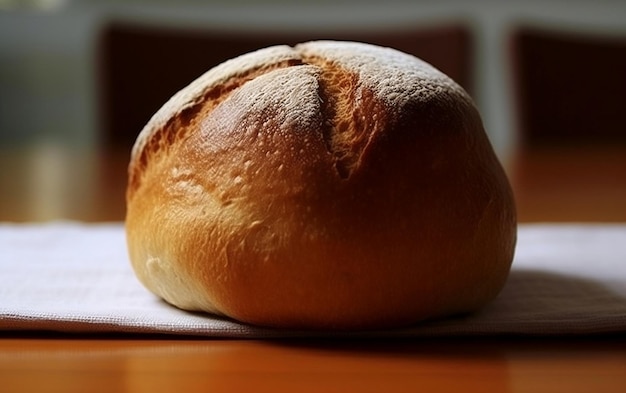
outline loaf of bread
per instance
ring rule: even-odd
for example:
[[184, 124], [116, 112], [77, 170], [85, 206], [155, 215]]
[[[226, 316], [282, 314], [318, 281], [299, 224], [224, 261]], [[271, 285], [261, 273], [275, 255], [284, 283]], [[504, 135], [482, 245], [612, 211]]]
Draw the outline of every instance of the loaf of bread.
[[498, 295], [508, 275], [516, 242], [516, 215], [510, 185], [484, 131], [480, 116], [469, 95], [446, 75], [417, 58], [392, 49], [354, 42], [316, 41], [293, 46], [275, 46], [240, 56], [213, 68], [172, 97], [151, 119], [138, 136], [129, 165], [126, 228], [130, 259], [137, 276], [148, 289], [176, 307], [220, 315], [250, 324], [291, 329], [378, 329], [405, 326], [429, 319], [477, 310]]

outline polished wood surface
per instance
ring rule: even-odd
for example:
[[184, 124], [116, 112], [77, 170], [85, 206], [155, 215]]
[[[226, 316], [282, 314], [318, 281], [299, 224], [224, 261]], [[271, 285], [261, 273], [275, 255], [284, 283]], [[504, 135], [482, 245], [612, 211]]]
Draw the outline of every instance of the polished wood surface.
[[[37, 334], [27, 337], [0, 333], [0, 392], [193, 392], [197, 391], [340, 392], [568, 392], [626, 392], [626, 342], [623, 337], [589, 338], [482, 339], [366, 341], [301, 341], [181, 340], [159, 337], [74, 337]], [[0, 154], [0, 221], [42, 221], [61, 218], [89, 221], [118, 221], [124, 218], [124, 193], [129, 152], [88, 152], [55, 146], [42, 146], [28, 151], [5, 151]], [[545, 151], [528, 151], [515, 155], [506, 164], [516, 195], [520, 222], [549, 221], [626, 221], [626, 148], [617, 146], [603, 149], [585, 148]]]
[[626, 341], [620, 338], [602, 339], [484, 339], [364, 341], [278, 341], [135, 339], [61, 338], [51, 339], [29, 338], [0, 338], [0, 388], [2, 392], [200, 392], [433, 392], [568, 392], [626, 392]]
[[[75, 149], [54, 145], [43, 145], [24, 149], [0, 150], [0, 221], [44, 221], [54, 219], [70, 219], [94, 222], [101, 221], [120, 221], [124, 219], [125, 209], [126, 168], [131, 153], [124, 149], [100, 151]], [[626, 222], [626, 144], [610, 146], [577, 146], [536, 149], [521, 149], [504, 158], [503, 162], [514, 190], [519, 222]]]
[[572, 146], [529, 148], [516, 152], [510, 161], [509, 174], [514, 189], [518, 213], [519, 222], [626, 222], [626, 145], [622, 144], [594, 146]]

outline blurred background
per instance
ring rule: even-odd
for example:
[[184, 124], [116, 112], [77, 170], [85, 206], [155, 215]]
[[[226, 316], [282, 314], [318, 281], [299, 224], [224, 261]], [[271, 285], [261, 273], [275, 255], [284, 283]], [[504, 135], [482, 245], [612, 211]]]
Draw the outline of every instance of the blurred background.
[[350, 39], [394, 47], [427, 60], [462, 84], [476, 100], [492, 143], [509, 176], [515, 192], [520, 222], [626, 222], [626, 2], [617, 0], [519, 0], [515, 1], [407, 0], [368, 1], [346, 0], [247, 0], [119, 0], [0, 0], [0, 221], [43, 221], [65, 219], [92, 221], [123, 221], [127, 163], [133, 141], [150, 116], [174, 93], [214, 65], [242, 53], [265, 46], [314, 39]]

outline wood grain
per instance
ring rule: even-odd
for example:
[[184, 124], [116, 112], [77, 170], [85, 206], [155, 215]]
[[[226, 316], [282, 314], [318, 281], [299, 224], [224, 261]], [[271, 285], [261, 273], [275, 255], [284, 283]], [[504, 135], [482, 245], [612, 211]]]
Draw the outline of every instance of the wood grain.
[[0, 338], [0, 380], [3, 392], [149, 392], [184, 391], [237, 392], [241, 391], [268, 392], [407, 392], [417, 391], [440, 392], [622, 392], [626, 387], [626, 342], [622, 339], [579, 339], [573, 340], [517, 339], [382, 341], [275, 341], [136, 339], [59, 338], [49, 339], [25, 338]]

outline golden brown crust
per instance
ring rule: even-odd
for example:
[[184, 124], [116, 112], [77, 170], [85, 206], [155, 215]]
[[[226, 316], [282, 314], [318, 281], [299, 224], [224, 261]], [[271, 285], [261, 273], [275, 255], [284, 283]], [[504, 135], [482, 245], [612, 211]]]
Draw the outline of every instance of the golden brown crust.
[[300, 64], [300, 60], [288, 46], [277, 46], [260, 50], [228, 61], [210, 70], [171, 98], [151, 119], [141, 132], [133, 149], [131, 160], [135, 163], [130, 167], [134, 170], [129, 172], [129, 193], [134, 192], [141, 173], [152, 155], [159, 155], [161, 150], [165, 150], [179, 139], [183, 139], [188, 131], [194, 129], [193, 121], [204, 116], [211, 111], [233, 91], [250, 80], [276, 69]]
[[139, 279], [156, 294], [180, 308], [222, 314], [249, 323], [279, 327], [333, 329], [378, 328], [400, 326], [435, 317], [476, 310], [495, 296], [504, 284], [513, 258], [516, 234], [515, 210], [510, 187], [482, 128], [481, 118], [466, 93], [449, 78], [416, 58], [388, 49], [353, 43], [313, 42], [292, 47], [269, 48], [207, 74], [158, 112], [139, 137], [130, 162], [126, 225], [130, 258]]

